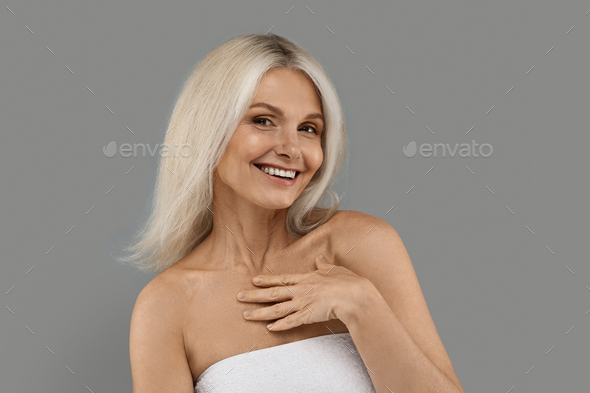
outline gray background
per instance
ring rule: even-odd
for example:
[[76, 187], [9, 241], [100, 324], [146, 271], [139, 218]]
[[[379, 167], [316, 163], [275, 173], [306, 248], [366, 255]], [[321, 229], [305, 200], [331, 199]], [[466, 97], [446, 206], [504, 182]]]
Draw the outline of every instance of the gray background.
[[[130, 316], [138, 293], [151, 279], [114, 262], [111, 255], [146, 217], [157, 166], [157, 157], [105, 158], [102, 148], [110, 142], [160, 144], [178, 91], [200, 59], [220, 43], [240, 34], [272, 32], [296, 41], [318, 59], [331, 77], [344, 107], [351, 150], [350, 164], [335, 188], [342, 197], [341, 210], [357, 210], [387, 220], [401, 235], [415, 268], [430, 311], [459, 378], [467, 392], [575, 392], [588, 390], [590, 269], [586, 252], [588, 241], [588, 137], [590, 5], [584, 1], [461, 1], [349, 2], [219, 1], [213, 3], [114, 1], [90, 2], [64, 1], [6, 1], [0, 10], [1, 244], [0, 288], [4, 306], [0, 313], [0, 389], [4, 392], [131, 392], [132, 385], [128, 346]], [[467, 143], [492, 144], [491, 158], [405, 157], [401, 148], [409, 143]]]

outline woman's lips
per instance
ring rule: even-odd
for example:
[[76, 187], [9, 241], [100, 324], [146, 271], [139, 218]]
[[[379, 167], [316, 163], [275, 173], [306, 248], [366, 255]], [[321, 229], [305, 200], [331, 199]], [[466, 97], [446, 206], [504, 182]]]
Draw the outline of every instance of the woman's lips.
[[296, 176], [292, 179], [287, 179], [281, 178], [271, 175], [268, 174], [258, 167], [254, 165], [262, 174], [270, 180], [273, 181], [278, 184], [288, 186], [294, 185], [299, 176], [300, 172], [297, 172]]

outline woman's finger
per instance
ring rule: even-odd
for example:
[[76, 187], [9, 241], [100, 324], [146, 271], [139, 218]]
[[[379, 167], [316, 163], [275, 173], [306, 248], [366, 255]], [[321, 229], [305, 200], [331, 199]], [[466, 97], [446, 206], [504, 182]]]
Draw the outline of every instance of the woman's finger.
[[271, 306], [252, 310], [248, 310], [244, 312], [244, 318], [248, 320], [261, 320], [265, 321], [270, 320], [274, 320], [288, 316], [292, 311], [298, 311], [294, 301], [286, 301], [288, 302], [278, 303]]
[[276, 286], [270, 288], [250, 290], [240, 292], [237, 297], [239, 301], [245, 302], [262, 303], [273, 302], [277, 302], [292, 299], [295, 293], [291, 289], [286, 286]]
[[257, 286], [261, 286], [265, 287], [285, 285], [294, 285], [299, 283], [310, 276], [310, 273], [296, 274], [298, 273], [285, 273], [287, 274], [267, 275], [259, 275], [253, 278], [253, 283]]
[[306, 306], [304, 309], [290, 314], [285, 317], [274, 322], [268, 324], [267, 327], [269, 330], [278, 331], [287, 330], [305, 324], [310, 324], [314, 323], [314, 316], [312, 312]]

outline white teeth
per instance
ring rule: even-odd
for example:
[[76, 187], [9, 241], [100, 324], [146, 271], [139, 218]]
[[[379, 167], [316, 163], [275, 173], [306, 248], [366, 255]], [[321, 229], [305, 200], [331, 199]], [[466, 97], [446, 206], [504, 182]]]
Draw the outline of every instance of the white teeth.
[[284, 177], [288, 177], [292, 179], [296, 176], [296, 171], [290, 171], [280, 170], [277, 168], [260, 166], [258, 167], [266, 173], [267, 173], [271, 175]]

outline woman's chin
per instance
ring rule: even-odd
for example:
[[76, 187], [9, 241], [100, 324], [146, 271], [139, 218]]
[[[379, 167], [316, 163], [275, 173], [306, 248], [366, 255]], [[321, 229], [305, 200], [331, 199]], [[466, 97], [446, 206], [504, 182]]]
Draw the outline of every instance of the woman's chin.
[[285, 201], [279, 202], [275, 200], [276, 201], [264, 201], [259, 204], [259, 206], [263, 207], [270, 210], [277, 210], [288, 209], [293, 203], [293, 201], [289, 200], [290, 201]]

